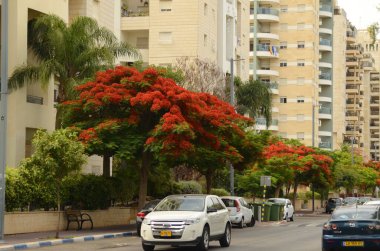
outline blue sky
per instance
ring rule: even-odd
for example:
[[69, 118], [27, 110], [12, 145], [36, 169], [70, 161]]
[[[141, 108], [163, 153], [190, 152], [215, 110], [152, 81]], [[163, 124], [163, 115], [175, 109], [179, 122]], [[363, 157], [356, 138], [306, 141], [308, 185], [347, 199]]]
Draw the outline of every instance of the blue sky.
[[365, 29], [371, 24], [375, 22], [380, 22], [380, 11], [376, 10], [376, 6], [380, 6], [380, 0], [338, 0], [338, 5], [343, 8], [346, 12], [348, 18], [354, 26], [358, 29]]

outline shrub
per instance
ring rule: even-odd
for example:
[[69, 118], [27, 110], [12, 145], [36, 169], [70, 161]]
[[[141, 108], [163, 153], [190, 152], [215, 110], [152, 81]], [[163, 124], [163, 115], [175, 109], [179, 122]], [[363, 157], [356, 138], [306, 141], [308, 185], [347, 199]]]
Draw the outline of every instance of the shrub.
[[175, 183], [173, 187], [173, 193], [182, 194], [201, 194], [202, 192], [202, 187], [198, 182], [194, 181], [182, 181]]
[[223, 188], [212, 188], [211, 190], [211, 194], [219, 196], [228, 196], [231, 194], [228, 192]]

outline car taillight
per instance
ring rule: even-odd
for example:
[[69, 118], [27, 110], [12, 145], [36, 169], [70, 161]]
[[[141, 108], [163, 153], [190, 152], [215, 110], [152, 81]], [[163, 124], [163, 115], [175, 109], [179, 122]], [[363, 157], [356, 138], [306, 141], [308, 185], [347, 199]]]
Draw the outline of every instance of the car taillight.
[[238, 201], [235, 200], [234, 203], [235, 208], [236, 206], [236, 211], [239, 212], [240, 212], [240, 207]]
[[367, 227], [371, 230], [380, 230], [380, 225], [378, 224], [372, 224], [374, 225], [370, 225]]
[[336, 224], [325, 223], [323, 226], [323, 230], [337, 230], [337, 228], [338, 228]]
[[139, 212], [138, 214], [137, 212], [137, 217], [144, 218], [146, 214], [143, 212]]

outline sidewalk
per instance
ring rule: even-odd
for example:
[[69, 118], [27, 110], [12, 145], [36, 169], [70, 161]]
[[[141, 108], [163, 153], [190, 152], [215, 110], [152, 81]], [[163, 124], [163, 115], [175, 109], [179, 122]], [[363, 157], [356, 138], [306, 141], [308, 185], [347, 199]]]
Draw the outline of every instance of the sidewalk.
[[11, 250], [21, 250], [30, 248], [34, 248], [46, 246], [50, 246], [63, 244], [96, 240], [106, 238], [111, 238], [124, 237], [136, 235], [136, 228], [135, 224], [129, 224], [131, 225], [115, 226], [98, 228], [94, 228], [93, 230], [88, 229], [80, 230], [79, 231], [75, 230], [61, 231], [60, 234], [60, 239], [55, 239], [55, 231], [44, 232], [30, 233], [21, 234], [5, 235], [4, 239], [5, 243], [0, 243], [0, 251]]
[[298, 217], [307, 216], [320, 216], [327, 215], [324, 212], [325, 209], [323, 208], [318, 208], [320, 209], [315, 209], [314, 212], [310, 209], [299, 210], [295, 211], [294, 215]]

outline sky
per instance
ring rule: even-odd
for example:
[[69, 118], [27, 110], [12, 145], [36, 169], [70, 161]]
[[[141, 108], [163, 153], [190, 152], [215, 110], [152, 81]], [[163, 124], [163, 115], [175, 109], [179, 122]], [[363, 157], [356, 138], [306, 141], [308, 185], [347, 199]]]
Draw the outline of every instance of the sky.
[[370, 25], [376, 22], [380, 22], [380, 11], [376, 10], [376, 6], [380, 6], [380, 0], [338, 0], [338, 5], [346, 11], [347, 17], [351, 22], [357, 29], [366, 29]]

